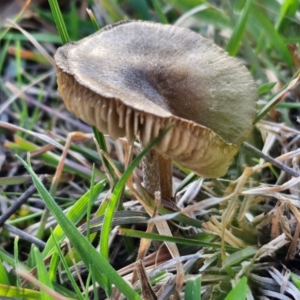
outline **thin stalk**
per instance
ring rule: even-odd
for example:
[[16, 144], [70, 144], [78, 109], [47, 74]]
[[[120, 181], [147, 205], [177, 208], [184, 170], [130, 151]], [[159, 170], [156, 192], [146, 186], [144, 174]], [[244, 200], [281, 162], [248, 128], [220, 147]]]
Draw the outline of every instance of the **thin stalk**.
[[143, 178], [144, 186], [148, 193], [154, 198], [155, 192], [160, 191], [161, 193], [161, 198], [165, 200], [171, 201], [173, 195], [172, 180], [172, 162], [170, 158], [166, 158], [162, 155], [157, 153], [155, 150], [152, 149], [144, 156], [142, 165], [143, 171]]
[[160, 185], [161, 197], [163, 199], [170, 201], [173, 195], [172, 176], [172, 160], [160, 154], [158, 154], [159, 172]]
[[144, 186], [146, 190], [150, 195], [152, 197], [154, 197], [155, 192], [160, 191], [160, 184], [159, 169], [159, 165], [157, 153], [155, 150], [151, 149], [143, 158], [142, 164], [143, 174], [143, 180]]

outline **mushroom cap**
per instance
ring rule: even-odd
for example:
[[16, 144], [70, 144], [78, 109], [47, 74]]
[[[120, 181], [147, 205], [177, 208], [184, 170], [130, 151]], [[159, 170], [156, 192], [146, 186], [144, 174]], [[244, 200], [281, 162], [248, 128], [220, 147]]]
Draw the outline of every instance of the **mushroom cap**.
[[256, 111], [257, 91], [253, 80], [247, 69], [235, 58], [231, 57], [219, 47], [191, 30], [174, 26], [138, 21], [127, 21], [108, 26], [92, 35], [77, 42], [69, 43], [58, 49], [55, 55], [58, 89], [68, 110], [87, 123], [96, 127], [102, 132], [108, 134], [114, 139], [125, 136], [130, 142], [138, 137], [144, 145], [148, 143], [160, 133], [171, 122], [173, 126], [154, 149], [204, 177], [219, 177], [225, 174], [238, 148], [251, 132]]

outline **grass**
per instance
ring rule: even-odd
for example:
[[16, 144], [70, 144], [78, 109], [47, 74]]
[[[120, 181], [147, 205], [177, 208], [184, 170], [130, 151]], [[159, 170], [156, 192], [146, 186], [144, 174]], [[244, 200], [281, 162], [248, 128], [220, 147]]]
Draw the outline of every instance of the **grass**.
[[[296, 45], [300, 43], [299, 2], [286, 0], [281, 3], [272, 0], [222, 1], [217, 6], [216, 1], [180, 0], [108, 0], [73, 2], [60, 8], [54, 0], [39, 6], [28, 2], [13, 15], [4, 15], [12, 20], [7, 27], [0, 27], [0, 224], [0, 298], [25, 299], [122, 299], [121, 293], [128, 299], [167, 299], [171, 296], [183, 299], [227, 299], [300, 299], [297, 259], [300, 227], [299, 200], [299, 178], [267, 163], [255, 154], [242, 148], [225, 177], [215, 179], [202, 179], [189, 171], [176, 165], [173, 173], [178, 207], [165, 207], [147, 196], [140, 184], [141, 174], [140, 160], [160, 136], [140, 153], [137, 146], [130, 147], [124, 138], [114, 141], [78, 120], [66, 111], [56, 89], [53, 55], [61, 44], [84, 37], [107, 24], [126, 19], [142, 19], [192, 28], [242, 60], [252, 74], [258, 87], [259, 97], [254, 131], [247, 142], [299, 173], [298, 150], [299, 122], [299, 52]], [[20, 208], [15, 204], [33, 183], [36, 191], [25, 197], [26, 202]], [[11, 214], [4, 218], [7, 208], [11, 206]], [[159, 234], [152, 230], [154, 222], [159, 230]], [[142, 258], [137, 264], [136, 257]]]

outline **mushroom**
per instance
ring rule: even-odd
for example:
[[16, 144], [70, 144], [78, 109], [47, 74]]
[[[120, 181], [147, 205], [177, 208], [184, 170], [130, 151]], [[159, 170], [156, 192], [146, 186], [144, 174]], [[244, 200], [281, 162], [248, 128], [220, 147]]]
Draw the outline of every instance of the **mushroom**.
[[144, 184], [149, 193], [153, 195], [156, 190], [161, 190], [161, 195], [164, 199], [172, 197], [172, 160], [205, 178], [222, 177], [227, 171], [239, 147], [251, 132], [256, 109], [257, 94], [255, 84], [248, 70], [235, 58], [231, 57], [215, 44], [189, 29], [141, 21], [127, 21], [111, 25], [77, 42], [71, 42], [58, 49], [55, 55], [58, 90], [68, 110], [81, 119], [114, 139], [125, 137], [132, 143], [137, 137], [144, 146], [157, 136], [169, 123], [174, 125], [148, 155], [143, 164]]

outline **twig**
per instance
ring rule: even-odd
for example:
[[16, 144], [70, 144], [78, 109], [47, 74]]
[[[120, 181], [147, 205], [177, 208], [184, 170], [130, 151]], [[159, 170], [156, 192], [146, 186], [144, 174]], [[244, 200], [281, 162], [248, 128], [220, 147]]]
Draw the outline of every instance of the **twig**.
[[29, 234], [22, 230], [21, 230], [14, 226], [8, 224], [4, 224], [3, 227], [11, 233], [18, 236], [22, 239], [27, 241], [41, 248], [44, 248], [46, 244], [46, 243], [39, 239]]
[[273, 158], [266, 154], [265, 154], [253, 146], [247, 143], [248, 142], [243, 142], [242, 147], [254, 153], [260, 157], [261, 158], [270, 163], [276, 167], [287, 173], [291, 175], [291, 176], [298, 177], [300, 176], [300, 173], [297, 172], [293, 169], [279, 162]]
[[[31, 197], [36, 190], [36, 188], [34, 184], [30, 186], [19, 198], [0, 216], [0, 226], [4, 226], [3, 225], [7, 219], [8, 220], [10, 216], [16, 212], [27, 200], [30, 197], [30, 195]], [[44, 175], [43, 174], [40, 178], [40, 180], [43, 182], [45, 180], [46, 176]]]

